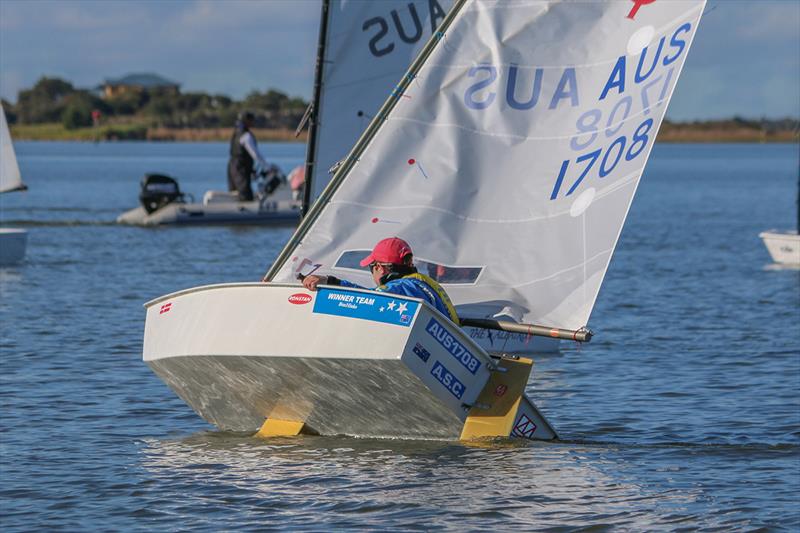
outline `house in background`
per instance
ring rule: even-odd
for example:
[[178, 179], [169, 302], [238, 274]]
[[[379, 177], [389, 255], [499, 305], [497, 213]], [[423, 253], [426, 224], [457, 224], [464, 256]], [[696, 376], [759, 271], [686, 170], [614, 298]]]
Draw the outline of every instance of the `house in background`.
[[103, 97], [107, 99], [114, 98], [127, 94], [140, 94], [144, 93], [155, 94], [166, 94], [175, 95], [179, 94], [179, 84], [152, 73], [136, 73], [127, 75], [117, 79], [106, 79], [98, 89], [101, 89]]

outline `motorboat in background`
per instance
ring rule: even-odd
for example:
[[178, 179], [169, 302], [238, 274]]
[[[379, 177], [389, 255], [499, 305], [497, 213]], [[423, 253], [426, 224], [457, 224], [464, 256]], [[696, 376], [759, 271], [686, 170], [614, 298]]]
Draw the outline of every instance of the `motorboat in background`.
[[139, 198], [140, 206], [124, 213], [117, 218], [117, 223], [144, 226], [173, 225], [239, 224], [250, 225], [271, 225], [294, 224], [301, 218], [301, 201], [293, 198], [284, 174], [278, 167], [273, 166], [255, 176], [254, 183], [256, 192], [254, 201], [241, 202], [235, 192], [219, 191], [206, 191], [200, 203], [195, 202], [193, 196], [182, 192], [176, 179], [162, 174], [146, 174], [142, 179]]
[[[27, 186], [22, 181], [5, 114], [0, 103], [0, 193], [26, 190]], [[27, 242], [27, 233], [24, 229], [10, 228], [0, 228], [0, 265], [11, 265], [19, 263], [24, 259]]]

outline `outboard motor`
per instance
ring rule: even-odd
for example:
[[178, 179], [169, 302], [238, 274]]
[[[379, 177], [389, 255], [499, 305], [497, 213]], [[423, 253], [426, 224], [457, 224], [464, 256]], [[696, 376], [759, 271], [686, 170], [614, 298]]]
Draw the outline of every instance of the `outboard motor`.
[[146, 174], [142, 179], [139, 198], [141, 204], [147, 213], [149, 214], [172, 202], [184, 202], [184, 194], [180, 192], [179, 186], [177, 180], [165, 175], [155, 174]]
[[286, 176], [278, 166], [274, 165], [270, 165], [269, 167], [261, 171], [257, 176], [257, 196], [262, 200], [273, 193], [278, 187], [286, 182]]

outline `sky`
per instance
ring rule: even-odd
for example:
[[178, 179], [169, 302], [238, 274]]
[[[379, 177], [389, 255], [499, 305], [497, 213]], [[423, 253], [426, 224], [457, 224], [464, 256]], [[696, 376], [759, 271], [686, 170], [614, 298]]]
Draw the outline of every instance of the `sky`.
[[[18, 90], [32, 87], [41, 76], [60, 77], [81, 88], [93, 88], [107, 79], [139, 72], [154, 72], [181, 84], [182, 90], [221, 94], [240, 99], [253, 90], [275, 88], [292, 96], [311, 97], [320, 9], [320, 0], [0, 0], [0, 97], [16, 103]], [[800, 118], [800, 0], [710, 0], [667, 114], [671, 120], [700, 120], [739, 116], [753, 118]]]

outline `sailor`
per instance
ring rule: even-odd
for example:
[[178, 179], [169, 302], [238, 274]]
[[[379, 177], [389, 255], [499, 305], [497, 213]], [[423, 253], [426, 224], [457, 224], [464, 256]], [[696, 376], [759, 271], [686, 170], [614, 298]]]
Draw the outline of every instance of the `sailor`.
[[[368, 266], [377, 287], [373, 290], [418, 298], [427, 301], [457, 325], [459, 321], [454, 306], [443, 288], [430, 277], [419, 273], [413, 263], [413, 255], [410, 245], [398, 236], [384, 239], [377, 243], [371, 253], [360, 262], [361, 267]], [[322, 276], [310, 275], [303, 278], [303, 284], [307, 289], [315, 291], [318, 284], [336, 285], [357, 288], [365, 288], [351, 282], [331, 276]]]
[[256, 161], [261, 169], [265, 169], [269, 167], [266, 161], [258, 149], [255, 137], [250, 130], [254, 123], [255, 117], [252, 112], [243, 112], [239, 116], [231, 138], [230, 147], [230, 158], [227, 171], [228, 185], [228, 191], [237, 192], [239, 201], [252, 201], [254, 197], [251, 185], [251, 179]]

